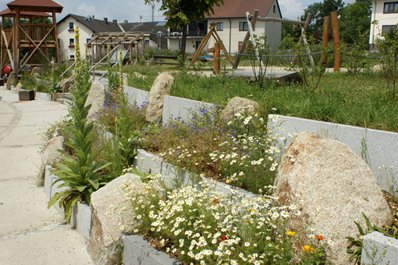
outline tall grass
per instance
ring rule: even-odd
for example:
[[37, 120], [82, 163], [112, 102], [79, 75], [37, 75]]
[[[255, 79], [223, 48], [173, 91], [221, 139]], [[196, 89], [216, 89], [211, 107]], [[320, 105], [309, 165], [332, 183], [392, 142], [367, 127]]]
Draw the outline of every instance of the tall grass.
[[[212, 77], [197, 76], [184, 73], [178, 73], [171, 91], [172, 95], [221, 105], [225, 105], [231, 97], [238, 96], [253, 99], [260, 103], [264, 115], [271, 113], [339, 123], [384, 130], [398, 131], [398, 103], [390, 97], [383, 76], [377, 73], [363, 73], [355, 75], [339, 73], [327, 74], [323, 76], [317, 91], [308, 91], [299, 84], [293, 84], [285, 86], [280, 86], [270, 80], [266, 90], [259, 90], [254, 84], [242, 79], [222, 76]], [[136, 82], [136, 78], [130, 78], [130, 84], [136, 87], [143, 88]], [[156, 76], [149, 74], [146, 83], [151, 84]], [[144, 70], [149, 73], [149, 70]]]

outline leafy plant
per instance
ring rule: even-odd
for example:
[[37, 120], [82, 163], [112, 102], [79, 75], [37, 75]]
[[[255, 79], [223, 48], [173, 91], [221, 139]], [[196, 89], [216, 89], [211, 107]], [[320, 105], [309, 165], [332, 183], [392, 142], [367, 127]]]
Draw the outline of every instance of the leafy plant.
[[327, 67], [323, 66], [319, 63], [319, 65], [311, 66], [307, 53], [303, 44], [297, 44], [296, 46], [296, 50], [298, 61], [299, 72], [302, 78], [304, 87], [308, 90], [313, 91], [311, 92], [317, 91], [321, 80], [323, 75], [324, 75], [326, 68]]
[[256, 83], [260, 89], [265, 89], [266, 74], [269, 58], [269, 48], [266, 41], [266, 36], [259, 36], [255, 35], [254, 38], [254, 43], [249, 42], [248, 46], [248, 50], [250, 61], [254, 75]]
[[75, 70], [75, 84], [72, 90], [73, 103], [69, 111], [71, 119], [68, 129], [70, 132], [70, 137], [65, 144], [71, 150], [71, 154], [63, 152], [62, 158], [62, 162], [56, 164], [54, 172], [59, 178], [55, 181], [53, 185], [58, 184], [58, 188], [66, 188], [59, 192], [55, 193], [48, 203], [48, 207], [52, 206], [57, 202], [64, 209], [65, 219], [68, 223], [74, 206], [79, 200], [89, 205], [91, 193], [98, 189], [109, 181], [99, 173], [109, 164], [100, 164], [94, 159], [94, 155], [92, 151], [93, 141], [93, 123], [87, 119], [88, 113], [91, 105], [85, 105], [91, 84], [87, 61], [80, 58], [78, 28], [75, 32], [76, 54], [77, 60]]
[[368, 234], [373, 232], [376, 231], [383, 233], [384, 233], [383, 229], [376, 226], [372, 224], [371, 223], [368, 217], [363, 213], [362, 214], [362, 215], [365, 221], [365, 227], [362, 227], [358, 222], [354, 222], [358, 230], [358, 234], [354, 237], [347, 237], [348, 242], [347, 253], [350, 255], [349, 260], [350, 262], [354, 262], [354, 264], [360, 264], [361, 257], [363, 248], [363, 237]]
[[381, 38], [377, 39], [376, 44], [377, 42], [378, 49], [381, 54], [381, 62], [383, 66], [383, 71], [385, 78], [387, 82], [387, 87], [390, 91], [390, 97], [395, 101], [397, 98], [397, 94], [396, 89], [398, 78], [398, 29], [393, 28], [389, 31]]
[[137, 153], [137, 148], [138, 134], [134, 129], [134, 125], [131, 120], [129, 116], [129, 112], [127, 100], [124, 93], [123, 88], [123, 79], [121, 69], [122, 56], [120, 52], [120, 59], [118, 81], [119, 85], [117, 89], [116, 95], [118, 98], [119, 108], [117, 109], [114, 134], [113, 140], [113, 146], [114, 150], [113, 155], [115, 156], [114, 163], [112, 166], [116, 172], [122, 173], [122, 170], [131, 166], [135, 157]]

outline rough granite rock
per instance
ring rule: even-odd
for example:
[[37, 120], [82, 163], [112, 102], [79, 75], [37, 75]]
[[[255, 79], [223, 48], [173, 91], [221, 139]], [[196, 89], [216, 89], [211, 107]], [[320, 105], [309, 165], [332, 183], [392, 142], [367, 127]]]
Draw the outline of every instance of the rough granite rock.
[[123, 233], [130, 232], [134, 229], [137, 224], [135, 220], [131, 203], [125, 194], [125, 186], [130, 185], [135, 192], [142, 192], [143, 188], [140, 177], [136, 175], [128, 173], [115, 179], [91, 195], [92, 223], [91, 235], [88, 244], [88, 250], [93, 259], [95, 264], [102, 265], [108, 265], [119, 264], [122, 247], [121, 242]]
[[391, 213], [373, 174], [368, 165], [341, 142], [321, 137], [312, 133], [299, 133], [288, 148], [281, 161], [276, 182], [276, 194], [282, 204], [294, 204], [301, 210], [302, 214], [296, 225], [303, 224], [315, 229], [315, 233], [324, 235], [332, 243], [326, 254], [333, 264], [342, 265], [347, 265], [349, 256], [346, 252], [347, 242], [346, 237], [355, 235], [358, 231], [353, 221], [364, 223], [362, 212], [374, 223], [379, 226], [386, 224], [392, 217]]
[[60, 150], [63, 150], [64, 146], [64, 138], [61, 136], [56, 136], [48, 141], [43, 150], [42, 156], [42, 160], [38, 176], [39, 182], [42, 182], [44, 178], [45, 169], [46, 165], [52, 165], [60, 160], [60, 156], [61, 154]]
[[31, 71], [31, 75], [34, 76], [38, 75], [36, 74], [40, 75], [41, 71], [41, 68], [39, 67], [33, 67]]
[[16, 74], [12, 72], [12, 74], [11, 72], [7, 79], [6, 85], [6, 89], [9, 90], [11, 90], [12, 86], [15, 86], [17, 84], [17, 80], [15, 75]]
[[148, 106], [146, 112], [146, 120], [149, 122], [157, 122], [161, 121], [162, 115], [163, 106], [163, 102], [164, 96], [169, 95], [171, 87], [174, 82], [174, 78], [171, 74], [167, 73], [162, 73], [157, 76], [154, 82], [149, 93]]
[[23, 88], [24, 90], [22, 83], [18, 82], [18, 83], [15, 88], [15, 91], [18, 92], [22, 90]]
[[69, 92], [69, 91], [71, 87], [74, 83], [74, 81], [73, 77], [71, 78], [65, 78], [61, 80], [58, 84], [58, 85], [60, 88], [62, 92]]
[[260, 108], [260, 105], [255, 101], [248, 99], [239, 97], [235, 97], [230, 100], [229, 101], [226, 106], [222, 111], [219, 117], [223, 120], [231, 120], [233, 119], [235, 114], [237, 113], [244, 114], [253, 114], [257, 112]]
[[105, 87], [102, 83], [98, 81], [93, 81], [86, 101], [86, 105], [91, 104], [91, 107], [88, 114], [89, 119], [95, 119], [96, 115], [97, 114], [103, 109], [106, 98], [106, 92]]

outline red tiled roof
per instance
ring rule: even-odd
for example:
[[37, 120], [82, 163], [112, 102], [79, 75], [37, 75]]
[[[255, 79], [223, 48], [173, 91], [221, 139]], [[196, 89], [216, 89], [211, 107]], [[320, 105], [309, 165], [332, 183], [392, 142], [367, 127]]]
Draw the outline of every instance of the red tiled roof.
[[[22, 11], [21, 13], [21, 17], [50, 17], [51, 15], [45, 12], [41, 12], [27, 11]], [[0, 12], [0, 16], [10, 17], [14, 17], [16, 13], [7, 8]]]
[[51, 0], [15, 0], [7, 4], [8, 8], [13, 11], [17, 9], [25, 11], [51, 12], [53, 11], [58, 13], [62, 12], [63, 7], [57, 3]]
[[254, 13], [254, 9], [259, 9], [259, 16], [266, 16], [267, 12], [271, 7], [273, 3], [273, 0], [224, 0], [224, 4], [221, 6], [216, 6], [214, 9], [214, 13], [205, 17], [210, 18], [239, 18], [246, 17], [246, 12]]

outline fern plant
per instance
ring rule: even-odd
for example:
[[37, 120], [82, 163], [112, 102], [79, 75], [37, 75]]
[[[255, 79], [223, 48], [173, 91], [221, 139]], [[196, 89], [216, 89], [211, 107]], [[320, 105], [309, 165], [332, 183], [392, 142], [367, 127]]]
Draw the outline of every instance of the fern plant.
[[78, 28], [75, 32], [76, 53], [75, 82], [72, 92], [73, 103], [69, 111], [69, 115], [71, 119], [69, 129], [70, 137], [65, 144], [69, 149], [71, 153], [63, 152], [62, 157], [62, 162], [56, 164], [54, 172], [59, 178], [53, 185], [61, 182], [58, 188], [66, 188], [59, 192], [55, 193], [48, 203], [48, 207], [53, 206], [57, 201], [60, 207], [64, 209], [65, 219], [69, 223], [73, 207], [79, 200], [84, 203], [90, 204], [90, 195], [109, 181], [99, 173], [101, 170], [108, 166], [108, 164], [100, 164], [95, 160], [92, 149], [93, 143], [93, 123], [87, 119], [88, 113], [91, 105], [85, 105], [91, 85], [87, 61], [80, 58], [79, 41], [79, 37]]

